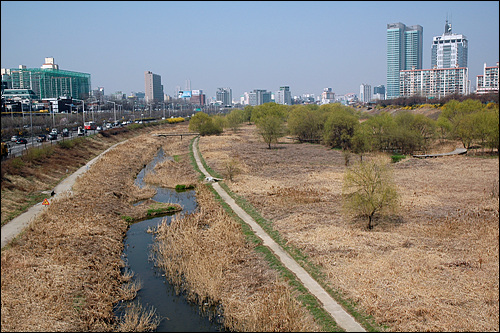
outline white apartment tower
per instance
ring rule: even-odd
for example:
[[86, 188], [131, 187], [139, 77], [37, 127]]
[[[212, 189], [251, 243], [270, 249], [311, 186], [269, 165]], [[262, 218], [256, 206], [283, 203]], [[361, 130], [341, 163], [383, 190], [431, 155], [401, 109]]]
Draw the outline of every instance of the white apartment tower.
[[365, 84], [361, 84], [360, 87], [360, 95], [359, 101], [363, 103], [367, 103], [371, 101], [372, 97], [371, 90], [371, 85]]
[[324, 89], [321, 95], [321, 104], [327, 104], [334, 103], [335, 101], [335, 94], [332, 89], [333, 88], [324, 88]]

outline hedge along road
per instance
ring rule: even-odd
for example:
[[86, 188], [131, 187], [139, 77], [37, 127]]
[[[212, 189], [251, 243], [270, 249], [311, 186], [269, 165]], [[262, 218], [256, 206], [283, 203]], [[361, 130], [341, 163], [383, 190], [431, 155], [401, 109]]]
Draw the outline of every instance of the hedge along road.
[[[262, 239], [264, 245], [271, 249], [271, 250], [289, 270], [293, 272], [296, 276], [309, 291], [312, 294], [321, 302], [324, 308], [334, 319], [339, 326], [349, 332], [365, 332], [367, 331], [329, 295], [296, 261], [273, 240], [257, 223], [252, 217], [245, 212], [242, 208], [238, 206], [234, 200], [217, 182], [211, 184], [214, 189], [221, 197], [242, 220], [249, 225], [257, 236]], [[200, 154], [198, 150], [198, 146], [199, 136], [193, 142], [193, 153], [198, 167], [207, 179], [213, 179], [201, 162]]]
[[[25, 212], [1, 227], [1, 249], [6, 245], [26, 228], [38, 215], [45, 207], [41, 202], [31, 207]], [[87, 171], [92, 164], [93, 164], [107, 152], [115, 147], [128, 141], [127, 139], [110, 147], [73, 173], [58, 184], [53, 190], [54, 194], [51, 199], [48, 199], [49, 203], [54, 198], [66, 192], [72, 193], [71, 192], [72, 187], [79, 176]]]

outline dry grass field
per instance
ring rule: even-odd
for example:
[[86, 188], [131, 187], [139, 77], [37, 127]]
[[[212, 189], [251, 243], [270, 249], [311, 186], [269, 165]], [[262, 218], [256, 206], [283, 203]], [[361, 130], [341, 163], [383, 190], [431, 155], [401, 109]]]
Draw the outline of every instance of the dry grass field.
[[[358, 308], [391, 331], [499, 331], [499, 202], [498, 191], [499, 159], [464, 155], [427, 159], [408, 158], [391, 165], [400, 198], [398, 212], [392, 216], [376, 218], [373, 231], [366, 230], [366, 221], [349, 216], [342, 211], [341, 190], [345, 166], [342, 152], [319, 145], [295, 144], [282, 139], [275, 149], [269, 149], [256, 133], [254, 125], [245, 125], [235, 133], [228, 131], [219, 136], [200, 137], [199, 149], [209, 167], [224, 176], [227, 160], [237, 160], [240, 172], [232, 181], [225, 180], [229, 188], [254, 206], [290, 244], [299, 249], [327, 275], [328, 283], [346, 298], [356, 303]], [[455, 143], [436, 145], [432, 152], [448, 152], [456, 148]]]

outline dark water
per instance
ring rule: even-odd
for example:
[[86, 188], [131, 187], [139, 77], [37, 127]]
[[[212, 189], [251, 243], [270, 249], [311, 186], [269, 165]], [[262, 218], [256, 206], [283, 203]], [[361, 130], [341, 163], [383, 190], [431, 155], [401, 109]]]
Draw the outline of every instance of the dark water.
[[[155, 229], [166, 218], [169, 224], [172, 218], [177, 214], [185, 214], [193, 212], [197, 206], [194, 190], [180, 192], [170, 189], [157, 187], [157, 194], [151, 199], [161, 202], [177, 203], [183, 206], [184, 210], [171, 216], [156, 217], [138, 222], [130, 226], [124, 242], [125, 246], [123, 256], [127, 269], [134, 272], [134, 279], [140, 280], [142, 286], [133, 302], [139, 301], [143, 308], [148, 310], [153, 306], [156, 310], [156, 314], [163, 319], [157, 328], [157, 332], [215, 332], [224, 330], [222, 326], [209, 320], [206, 315], [202, 315], [197, 305], [188, 302], [183, 295], [176, 295], [174, 287], [169, 284], [162, 270], [156, 268], [150, 254], [151, 247], [154, 241], [154, 234], [147, 233], [148, 228]], [[136, 184], [141, 187], [145, 185], [143, 178], [146, 173], [153, 172], [154, 165], [166, 158], [161, 148], [157, 156], [137, 175]]]

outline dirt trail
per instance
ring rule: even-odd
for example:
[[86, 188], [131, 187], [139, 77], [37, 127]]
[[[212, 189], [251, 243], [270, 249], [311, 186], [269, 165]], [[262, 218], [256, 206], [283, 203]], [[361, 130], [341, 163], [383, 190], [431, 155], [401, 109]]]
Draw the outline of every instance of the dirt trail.
[[[330, 313], [339, 326], [349, 332], [363, 332], [367, 331], [329, 295], [305, 270], [264, 231], [251, 216], [250, 216], [240, 207], [236, 203], [218, 183], [213, 183], [212, 186], [217, 192], [230, 206], [239, 217], [249, 225], [257, 236], [262, 239], [264, 245], [269, 247], [289, 270], [293, 272], [306, 288], [322, 303], [325, 310]], [[193, 151], [196, 162], [199, 168], [206, 178], [211, 176], [201, 163], [200, 155], [197, 146], [199, 138], [198, 136], [193, 143]]]

